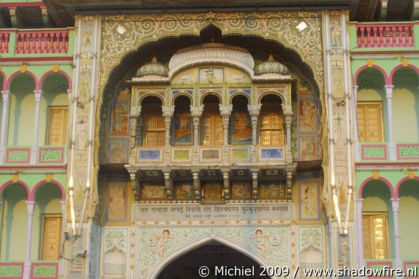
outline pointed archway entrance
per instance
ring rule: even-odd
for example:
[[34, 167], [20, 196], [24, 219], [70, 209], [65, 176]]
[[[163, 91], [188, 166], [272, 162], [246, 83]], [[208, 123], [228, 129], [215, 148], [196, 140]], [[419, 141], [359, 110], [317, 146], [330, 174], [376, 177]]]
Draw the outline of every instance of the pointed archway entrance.
[[182, 279], [203, 278], [199, 273], [200, 268], [204, 266], [208, 267], [209, 275], [204, 278], [214, 279], [231, 277], [232, 278], [270, 278], [270, 277], [260, 275], [262, 270], [259, 265], [255, 260], [244, 254], [215, 240], [212, 240], [199, 247], [188, 252], [180, 256], [167, 265], [162, 269], [156, 279]]

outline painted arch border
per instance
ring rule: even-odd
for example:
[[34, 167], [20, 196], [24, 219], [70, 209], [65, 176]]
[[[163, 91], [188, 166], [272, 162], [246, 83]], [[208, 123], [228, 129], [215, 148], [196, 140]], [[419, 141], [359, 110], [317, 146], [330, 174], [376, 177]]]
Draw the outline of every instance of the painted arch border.
[[396, 195], [395, 192], [393, 185], [387, 178], [380, 176], [379, 176], [376, 178], [372, 176], [370, 177], [369, 177], [362, 182], [359, 188], [359, 192], [358, 193], [359, 199], [363, 199], [363, 190], [366, 185], [369, 182], [375, 180], [379, 180], [385, 183], [389, 189], [391, 194], [391, 198], [395, 198]]
[[419, 182], [419, 176], [414, 176], [412, 177], [406, 176], [401, 179], [400, 180], [397, 184], [395, 194], [395, 198], [399, 198], [400, 189], [404, 182], [408, 180], [415, 180]]
[[161, 272], [169, 265], [174, 261], [180, 257], [194, 250], [203, 246], [211, 241], [216, 241], [248, 257], [256, 262], [262, 266], [268, 267], [269, 265], [260, 258], [244, 248], [228, 240], [218, 236], [209, 236], [193, 242], [187, 244], [182, 248], [173, 253], [163, 261], [158, 264], [154, 269], [151, 274], [150, 279], [157, 279]]

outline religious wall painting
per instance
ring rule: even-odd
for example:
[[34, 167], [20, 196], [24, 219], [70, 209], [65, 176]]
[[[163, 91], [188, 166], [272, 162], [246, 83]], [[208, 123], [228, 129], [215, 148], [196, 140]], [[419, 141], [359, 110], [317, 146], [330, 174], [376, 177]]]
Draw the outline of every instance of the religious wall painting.
[[125, 278], [127, 269], [127, 251], [128, 234], [127, 229], [123, 228], [105, 228], [104, 230], [102, 242], [103, 260], [101, 273], [105, 279], [118, 278]]
[[298, 131], [301, 133], [312, 133], [317, 132], [318, 128], [318, 122], [317, 118], [316, 105], [313, 96], [301, 96], [301, 94], [298, 98], [298, 105], [297, 109], [298, 121]]
[[286, 199], [285, 186], [283, 182], [277, 182], [271, 181], [269, 182], [260, 182], [259, 185], [259, 189], [258, 193], [259, 199]]
[[233, 144], [250, 144], [252, 140], [252, 131], [250, 117], [246, 109], [246, 108], [241, 107], [233, 111], [231, 118], [230, 124], [231, 142]]
[[320, 182], [317, 180], [300, 180], [299, 183], [299, 216], [300, 220], [320, 220]]
[[202, 196], [204, 200], [221, 200], [223, 197], [223, 185], [221, 182], [215, 181], [211, 181], [207, 182], [203, 182], [202, 185]]
[[129, 109], [130, 105], [129, 88], [121, 89], [119, 93], [117, 98], [112, 106], [111, 127], [110, 135], [128, 135], [129, 127]]
[[191, 114], [189, 110], [189, 108], [184, 107], [180, 107], [179, 110], [175, 111], [173, 125], [173, 141], [175, 145], [182, 144], [188, 145], [192, 145], [192, 137], [193, 139], [192, 130], [192, 126], [193, 128]]
[[241, 71], [231, 67], [226, 67], [225, 70], [225, 76], [226, 82], [231, 84], [240, 83], [238, 84], [245, 83], [251, 83], [251, 80], [247, 74]]
[[141, 199], [144, 200], [162, 200], [167, 198], [165, 187], [163, 182], [159, 183], [160, 182], [142, 182], [141, 193]]
[[193, 184], [192, 182], [184, 181], [178, 181], [180, 182], [175, 182], [175, 198], [178, 200], [193, 200], [194, 198], [194, 189]]
[[234, 199], [244, 199], [248, 200], [251, 199], [251, 182], [241, 181], [239, 182], [232, 182], [231, 185], [231, 198]]
[[123, 181], [110, 181], [107, 188], [108, 194], [107, 217], [107, 221], [114, 222], [120, 222], [126, 221], [127, 213], [127, 183], [129, 182]]
[[200, 67], [199, 70], [199, 83], [206, 84], [212, 84], [223, 83], [224, 81], [224, 68], [222, 67]]
[[128, 155], [129, 139], [127, 138], [110, 138], [109, 141], [109, 162], [112, 163], [126, 163], [128, 160]]
[[302, 161], [308, 161], [317, 160], [318, 158], [318, 137], [316, 136], [299, 136], [299, 160]]

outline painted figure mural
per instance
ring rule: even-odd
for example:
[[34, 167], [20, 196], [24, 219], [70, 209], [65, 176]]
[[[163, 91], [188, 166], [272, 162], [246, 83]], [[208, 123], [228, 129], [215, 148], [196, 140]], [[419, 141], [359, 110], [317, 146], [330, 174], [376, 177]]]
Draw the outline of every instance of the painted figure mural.
[[175, 145], [180, 144], [185, 144], [192, 145], [192, 118], [190, 112], [190, 99], [181, 95], [180, 97], [176, 98], [175, 103], [175, 108], [173, 126], [173, 141]]

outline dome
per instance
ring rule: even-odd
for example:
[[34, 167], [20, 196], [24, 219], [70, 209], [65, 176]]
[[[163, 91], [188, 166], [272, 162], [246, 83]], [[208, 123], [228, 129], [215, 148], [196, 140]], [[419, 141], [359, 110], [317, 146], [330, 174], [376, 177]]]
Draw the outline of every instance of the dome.
[[153, 57], [152, 61], [142, 66], [137, 70], [137, 74], [136, 75], [137, 77], [152, 76], [158, 76], [167, 77], [168, 75], [168, 70], [166, 66], [162, 64], [157, 62], [157, 58]]
[[273, 56], [271, 55], [270, 54], [268, 61], [266, 61], [258, 65], [255, 69], [255, 75], [269, 74], [270, 73], [285, 75], [289, 74], [289, 72], [286, 66], [274, 60]]

